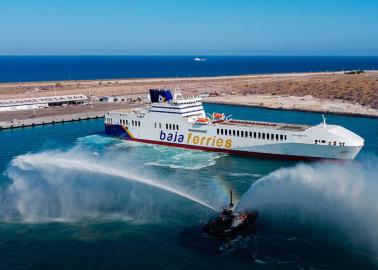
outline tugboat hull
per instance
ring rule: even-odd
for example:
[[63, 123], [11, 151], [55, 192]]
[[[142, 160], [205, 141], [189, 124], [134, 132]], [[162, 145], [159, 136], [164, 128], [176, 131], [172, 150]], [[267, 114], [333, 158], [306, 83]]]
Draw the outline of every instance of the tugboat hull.
[[237, 226], [233, 226], [233, 218], [227, 217], [218, 217], [212, 220], [203, 227], [203, 231], [208, 234], [215, 237], [222, 238], [231, 238], [244, 233], [253, 231], [255, 227], [258, 216], [258, 211], [252, 211], [247, 213], [244, 221]]

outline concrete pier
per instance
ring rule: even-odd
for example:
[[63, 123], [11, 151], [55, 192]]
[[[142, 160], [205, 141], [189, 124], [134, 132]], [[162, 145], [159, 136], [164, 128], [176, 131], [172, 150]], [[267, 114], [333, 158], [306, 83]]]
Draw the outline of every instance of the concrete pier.
[[27, 127], [37, 126], [51, 124], [68, 122], [85, 120], [103, 118], [106, 112], [87, 112], [85, 113], [79, 113], [63, 115], [51, 116], [31, 118], [19, 120], [0, 122], [0, 130]]

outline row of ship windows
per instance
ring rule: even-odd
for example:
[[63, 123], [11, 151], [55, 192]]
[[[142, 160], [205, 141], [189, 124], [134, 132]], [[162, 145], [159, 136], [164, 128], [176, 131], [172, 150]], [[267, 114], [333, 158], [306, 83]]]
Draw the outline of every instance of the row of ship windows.
[[197, 104], [201, 105], [198, 101], [194, 101], [192, 102], [187, 102], [173, 103], [176, 105], [183, 105], [186, 104], [184, 105], [193, 104]]
[[277, 140], [287, 140], [287, 135], [259, 132], [233, 130], [229, 129], [217, 129], [217, 135], [221, 135], [242, 137], [246, 137], [257, 139]]
[[[315, 140], [315, 144], [326, 144], [326, 141], [324, 140]], [[337, 144], [337, 142], [335, 141], [331, 142], [330, 140], [328, 143], [328, 145], [332, 145], [336, 146]], [[339, 142], [339, 146], [345, 146], [345, 143], [343, 142]]]
[[[179, 129], [179, 125], [177, 124], [165, 124], [166, 129], [169, 130], [174, 130], [178, 131]], [[162, 127], [162, 123], [156, 123], [155, 121], [154, 126], [154, 128], [157, 128], [159, 125], [159, 129], [163, 128]]]
[[[141, 122], [136, 120], [131, 120], [130, 122], [132, 126], [139, 126], [140, 128]], [[119, 122], [120, 125], [129, 125], [129, 121], [128, 120], [120, 119]]]

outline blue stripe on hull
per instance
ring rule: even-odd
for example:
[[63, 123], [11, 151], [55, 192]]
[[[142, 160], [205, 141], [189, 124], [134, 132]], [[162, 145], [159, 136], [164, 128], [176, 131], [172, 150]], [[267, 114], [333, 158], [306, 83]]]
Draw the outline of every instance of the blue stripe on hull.
[[105, 133], [112, 136], [120, 137], [124, 139], [131, 139], [131, 138], [127, 132], [126, 132], [122, 126], [118, 125], [105, 125]]

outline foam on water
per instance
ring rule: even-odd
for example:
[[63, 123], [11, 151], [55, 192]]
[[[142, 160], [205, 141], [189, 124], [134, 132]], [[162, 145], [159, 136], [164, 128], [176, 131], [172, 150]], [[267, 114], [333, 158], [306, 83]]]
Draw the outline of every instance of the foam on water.
[[280, 169], [256, 181], [242, 197], [236, 209], [258, 208], [264, 217], [279, 218], [282, 222], [293, 220], [300, 223], [311, 224], [316, 227], [328, 228], [331, 233], [338, 232], [353, 240], [361, 241], [378, 251], [378, 180], [378, 173], [376, 166], [378, 159], [374, 157], [359, 163], [355, 162], [339, 163], [300, 164], [291, 168]]
[[[11, 180], [11, 184], [6, 192], [1, 195], [8, 198], [0, 201], [1, 216], [3, 220], [9, 218], [11, 205], [24, 221], [43, 221], [47, 220], [62, 221], [76, 220], [85, 217], [97, 217], [103, 215], [109, 216], [121, 214], [124, 218], [128, 219], [129, 209], [124, 208], [135, 208], [132, 217], [136, 217], [136, 212], [149, 212], [145, 215], [156, 215], [156, 203], [166, 196], [157, 194], [167, 192], [194, 202], [207, 208], [214, 210], [218, 209], [223, 203], [222, 190], [218, 188], [210, 181], [202, 183], [185, 182], [182, 178], [178, 181], [177, 173], [173, 172], [169, 174], [164, 171], [148, 170], [144, 162], [147, 158], [151, 158], [151, 149], [158, 157], [160, 152], [149, 146], [138, 147], [138, 151], [133, 151], [134, 146], [114, 139], [94, 135], [78, 139], [74, 147], [66, 151], [46, 151], [21, 155], [14, 158], [7, 169], [6, 174]], [[179, 162], [185, 162], [185, 158], [178, 157]], [[141, 186], [146, 186], [150, 191], [142, 190]], [[128, 149], [118, 148], [120, 144]], [[151, 192], [154, 188], [157, 192]], [[150, 212], [146, 208], [151, 208]]]
[[239, 173], [233, 172], [228, 174], [231, 176], [236, 177], [243, 177], [247, 176], [247, 177], [249, 176], [255, 178], [259, 178], [263, 176], [261, 174], [251, 173]]

